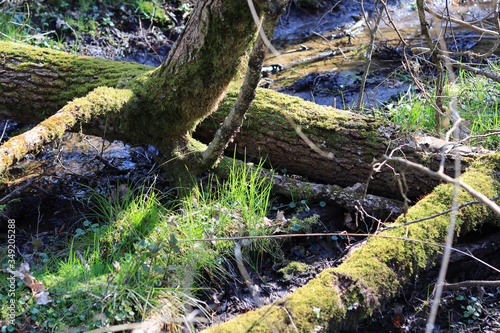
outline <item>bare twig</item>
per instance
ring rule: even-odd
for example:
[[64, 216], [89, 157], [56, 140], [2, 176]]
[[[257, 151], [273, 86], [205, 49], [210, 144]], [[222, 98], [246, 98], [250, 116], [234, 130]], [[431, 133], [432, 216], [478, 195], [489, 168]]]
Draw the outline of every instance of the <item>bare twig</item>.
[[416, 1], [420, 23], [421, 31], [425, 38], [431, 53], [432, 60], [436, 67], [437, 72], [436, 83], [436, 103], [435, 101], [436, 109], [436, 130], [438, 134], [441, 132], [441, 116], [443, 113], [443, 101], [442, 94], [443, 96], [444, 73], [444, 69], [440, 59], [437, 56], [436, 50], [438, 50], [437, 43], [434, 43], [432, 39], [428, 28], [424, 10], [424, 0], [418, 0]]
[[456, 283], [446, 283], [446, 281], [443, 285], [443, 289], [446, 290], [454, 290], [459, 289], [465, 287], [481, 286], [486, 287], [499, 287], [500, 285], [500, 280], [493, 281], [487, 280], [472, 280], [468, 281], [464, 281]]
[[[366, 56], [366, 60], [365, 65], [363, 69], [364, 72], [362, 77], [356, 110], [360, 113], [366, 82], [366, 81], [371, 64], [372, 60], [372, 57], [375, 45], [375, 41], [376, 35], [384, 13], [382, 10], [378, 10], [378, 16], [375, 23], [373, 30], [369, 28], [371, 31], [369, 48]], [[373, 8], [377, 9], [379, 1], [376, 1]], [[367, 26], [369, 26], [367, 21]]]
[[[432, 333], [434, 330], [434, 325], [437, 313], [439, 308], [439, 304], [443, 289], [443, 285], [446, 277], [455, 232], [455, 228], [458, 208], [458, 198], [460, 187], [458, 183], [455, 183], [453, 193], [452, 210], [444, 250], [442, 261], [438, 278], [436, 284], [436, 289], [426, 327], [426, 333]], [[455, 162], [455, 177], [457, 180], [460, 175], [460, 157], [458, 156]]]
[[440, 179], [448, 183], [457, 184], [471, 194], [471, 195], [485, 204], [495, 212], [496, 214], [500, 215], [500, 207], [494, 202], [488, 198], [483, 194], [475, 190], [469, 185], [459, 180], [453, 178], [443, 173], [439, 173], [432, 170], [417, 163], [406, 160], [402, 158], [394, 157], [390, 157], [385, 154], [382, 158], [374, 162], [373, 164], [380, 163], [384, 161], [391, 161], [395, 162], [400, 163], [406, 166], [420, 171], [434, 178]]
[[241, 249], [242, 246], [250, 245], [250, 241], [246, 239], [243, 239], [235, 244], [234, 251], [237, 264], [239, 270], [241, 274], [245, 279], [245, 283], [254, 301], [259, 308], [263, 305], [258, 296], [254, 287], [252, 280], [245, 267], [243, 261]]
[[[425, 11], [429, 13], [439, 19], [452, 22], [460, 25], [480, 33], [483, 34], [491, 35], [496, 37], [500, 37], [499, 33], [491, 30], [485, 29], [480, 28], [473, 25], [474, 22], [466, 22], [450, 16], [446, 17], [445, 16], [438, 13], [433, 10], [426, 5], [423, 6], [423, 7]], [[492, 15], [490, 13], [488, 16]]]
[[[385, 231], [385, 230], [403, 227], [409, 226], [409, 225], [417, 223], [436, 218], [437, 217], [447, 214], [453, 211], [453, 208], [452, 208], [430, 216], [423, 218], [415, 220], [410, 221], [403, 224], [398, 225], [394, 225], [388, 226], [382, 229], [381, 230], [381, 231]], [[464, 203], [457, 207], [458, 211], [459, 210], [467, 206], [474, 204], [482, 204], [483, 202], [478, 200], [476, 201], [471, 201]], [[496, 201], [500, 199], [500, 197], [494, 197], [489, 200]]]
[[473, 139], [477, 139], [484, 138], [497, 135], [500, 135], [500, 131], [492, 130], [488, 130], [484, 132], [482, 133], [484, 134], [469, 136], [459, 141], [462, 143]]

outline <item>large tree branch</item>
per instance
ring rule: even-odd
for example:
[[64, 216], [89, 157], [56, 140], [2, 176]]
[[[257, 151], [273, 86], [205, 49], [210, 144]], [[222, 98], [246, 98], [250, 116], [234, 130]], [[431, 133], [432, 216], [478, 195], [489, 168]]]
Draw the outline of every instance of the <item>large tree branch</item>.
[[79, 121], [85, 122], [96, 116], [103, 115], [111, 115], [115, 113], [119, 113], [124, 105], [129, 101], [133, 94], [130, 90], [122, 90], [106, 87], [99, 87], [83, 98], [79, 98], [69, 103], [56, 113], [30, 130], [9, 140], [0, 147], [0, 173], [5, 172], [8, 167], [29, 153], [38, 151], [44, 145], [62, 136], [63, 133], [70, 129]]
[[[360, 248], [351, 252], [350, 257], [339, 266], [335, 268], [328, 269], [289, 296], [270, 305], [248, 312], [220, 325], [209, 328], [205, 332], [311, 332], [319, 329], [330, 332], [354, 328], [359, 321], [370, 316], [384, 304], [388, 302], [399, 293], [406, 283], [415, 278], [420, 271], [435, 263], [445, 238], [449, 220], [449, 213], [425, 222], [383, 232], [370, 239]], [[491, 155], [476, 162], [461, 178], [463, 182], [491, 197], [497, 195], [500, 185], [497, 175], [500, 167], [498, 155]], [[448, 207], [443, 203], [452, 201], [452, 185], [441, 185], [432, 193], [411, 208], [406, 215], [399, 217], [395, 224], [400, 224], [442, 211]], [[500, 226], [500, 217], [485, 206], [469, 206], [458, 212], [457, 226], [456, 231], [462, 234], [475, 229], [486, 223]], [[460, 202], [466, 202], [472, 198], [463, 192], [460, 196]]]

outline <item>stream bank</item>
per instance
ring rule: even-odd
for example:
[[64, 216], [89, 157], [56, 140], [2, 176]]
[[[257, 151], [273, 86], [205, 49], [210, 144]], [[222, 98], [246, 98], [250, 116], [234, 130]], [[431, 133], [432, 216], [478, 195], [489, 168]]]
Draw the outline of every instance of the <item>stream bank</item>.
[[[20, 250], [27, 259], [43, 249], [34, 247], [31, 237], [42, 238], [42, 243], [49, 243], [52, 237], [70, 236], [80, 226], [78, 220], [85, 208], [78, 203], [82, 195], [81, 184], [92, 187], [116, 186], [142, 178], [159, 179], [159, 191], [167, 191], [173, 184], [155, 168], [154, 148], [131, 147], [119, 142], [103, 143], [96, 138], [83, 138], [76, 135], [66, 135], [62, 142], [49, 147], [35, 158], [28, 159], [13, 169], [13, 180], [29, 176], [38, 170], [47, 171], [39, 182], [35, 182], [17, 210], [7, 213], [20, 221], [26, 221], [27, 233], [18, 240], [27, 245]], [[261, 267], [259, 271], [247, 268], [262, 298], [270, 302], [287, 294], [313, 277], [322, 269], [338, 264], [337, 258], [345, 248], [345, 243], [337, 247], [328, 239], [308, 239], [296, 245], [284, 244], [283, 248], [289, 262], [299, 262], [305, 265], [281, 271], [288, 266], [285, 260], [281, 266]], [[302, 81], [289, 85], [287, 92], [301, 95], [306, 98], [332, 105], [341, 106], [340, 99], [348, 107], [356, 98], [356, 87], [359, 83], [360, 72], [340, 73], [334, 72], [308, 74]], [[210, 290], [204, 297], [209, 307], [214, 310], [211, 324], [223, 320], [256, 307], [244, 282], [235, 272], [233, 285], [210, 285]], [[155, 43], [159, 33], [153, 31], [138, 48], [137, 54], [128, 58], [112, 50], [112, 44], [86, 37], [82, 40], [89, 45], [81, 45], [83, 53], [127, 60], [138, 59], [146, 63], [157, 64], [161, 59], [159, 55], [168, 51], [169, 41], [166, 46], [157, 50], [146, 45]], [[419, 321], [410, 321], [406, 327], [394, 327], [392, 308], [381, 309], [380, 317], [375, 316], [372, 321], [364, 324], [366, 331], [418, 331], [421, 327], [421, 321], [426, 317], [425, 313], [416, 316]], [[316, 208], [312, 211], [322, 218], [316, 227], [319, 232], [339, 230], [343, 225], [345, 212]], [[373, 88], [385, 81], [384, 72], [374, 72], [370, 78], [374, 85], [368, 88]], [[399, 85], [401, 80], [395, 79], [393, 83], [395, 90], [389, 90], [389, 96], [406, 91], [408, 86]], [[418, 298], [435, 277], [431, 275], [428, 280], [422, 278]], [[412, 307], [403, 299], [398, 300], [402, 303], [405, 316], [411, 318]], [[289, 15], [303, 19], [303, 9], [294, 8]], [[112, 40], [122, 36], [112, 28], [105, 31]], [[481, 304], [486, 308], [491, 308], [497, 301], [486, 297], [487, 302]], [[478, 295], [464, 292], [462, 296], [468, 301]], [[5, 194], [22, 182], [11, 183]], [[457, 308], [469, 304], [462, 300], [456, 303]], [[292, 210], [288, 210], [287, 217], [296, 213]], [[312, 33], [302, 28], [302, 35]], [[46, 164], [45, 160], [54, 160], [54, 164]], [[442, 319], [441, 327], [446, 327], [446, 320]], [[344, 10], [354, 11], [353, 7], [344, 7]], [[361, 56], [355, 66], [363, 63]], [[136, 38], [144, 41], [144, 34]], [[488, 288], [486, 295], [495, 291]], [[41, 207], [35, 212], [32, 207]], [[351, 47], [352, 54], [357, 46]], [[103, 145], [107, 148], [101, 153]], [[277, 204], [283, 203], [277, 198]], [[352, 65], [355, 61], [347, 61]]]

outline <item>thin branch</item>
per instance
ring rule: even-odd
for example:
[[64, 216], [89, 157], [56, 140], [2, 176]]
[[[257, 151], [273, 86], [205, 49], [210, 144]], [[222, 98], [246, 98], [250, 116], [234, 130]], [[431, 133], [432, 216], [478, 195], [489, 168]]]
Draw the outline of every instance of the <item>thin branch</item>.
[[[366, 57], [366, 61], [363, 70], [364, 71], [361, 83], [360, 88], [357, 105], [356, 107], [356, 111], [361, 112], [361, 106], [363, 99], [367, 76], [372, 62], [372, 57], [375, 45], [375, 40], [384, 12], [381, 10], [379, 10], [377, 19], [374, 28], [372, 29], [369, 28], [371, 31], [369, 48]], [[377, 9], [378, 5], [378, 1], [376, 1], [373, 8]], [[369, 26], [367, 20], [367, 26]]]
[[372, 164], [380, 163], [386, 161], [390, 161], [400, 163], [413, 169], [417, 170], [430, 176], [434, 178], [437, 178], [451, 184], [457, 184], [471, 194], [471, 195], [485, 204], [497, 214], [500, 215], [500, 208], [497, 204], [481, 193], [475, 190], [469, 185], [459, 180], [453, 178], [443, 173], [439, 173], [432, 170], [417, 163], [406, 160], [402, 158], [394, 157], [390, 157], [385, 154], [382, 158], [376, 161]]
[[452, 17], [451, 16], [447, 17], [436, 12], [431, 9], [426, 5], [424, 5], [424, 10], [439, 19], [452, 22], [460, 25], [480, 33], [483, 34], [492, 35], [490, 36], [500, 37], [499, 33], [491, 30], [485, 29], [480, 28], [473, 25], [468, 22], [463, 21]]
[[[409, 225], [417, 223], [436, 218], [437, 217], [447, 214], [453, 211], [453, 208], [452, 208], [430, 216], [423, 218], [415, 220], [410, 221], [403, 224], [398, 225], [394, 225], [388, 226], [380, 230], [381, 231], [385, 231], [385, 230], [397, 228], [409, 226]], [[482, 204], [483, 202], [478, 200], [476, 201], [471, 201], [464, 203], [457, 207], [458, 211], [459, 210], [467, 206], [474, 204]], [[489, 200], [496, 201], [500, 199], [500, 197], [497, 197], [499, 196], [492, 198]]]
[[443, 285], [443, 289], [446, 290], [454, 290], [459, 289], [465, 287], [481, 286], [486, 287], [499, 287], [500, 285], [500, 280], [493, 281], [487, 280], [471, 280], [467, 281], [464, 281], [456, 283], [446, 283], [446, 281]]
[[[438, 278], [436, 284], [436, 289], [426, 327], [426, 333], [433, 333], [435, 321], [439, 307], [440, 300], [443, 290], [443, 286], [446, 276], [449, 264], [453, 241], [455, 233], [455, 229], [458, 207], [458, 197], [460, 189], [459, 184], [455, 182], [453, 191], [452, 212], [451, 211], [450, 222], [448, 228], [445, 246]], [[460, 158], [459, 155], [455, 162], [455, 178], [460, 177]]]
[[428, 46], [431, 51], [431, 56], [434, 63], [436, 67], [437, 72], [436, 83], [436, 99], [435, 103], [437, 107], [436, 110], [436, 131], [439, 135], [441, 131], [441, 118], [443, 107], [443, 100], [442, 96], [443, 90], [444, 73], [444, 69], [442, 64], [440, 60], [437, 56], [436, 50], [438, 50], [437, 43], [434, 43], [431, 37], [425, 15], [424, 8], [425, 7], [424, 0], [416, 0], [418, 10], [418, 14], [420, 23], [421, 31], [425, 38], [427, 42]]
[[486, 130], [488, 131], [483, 132], [483, 134], [477, 135], [469, 136], [461, 140], [460, 139], [460, 143], [464, 143], [465, 142], [473, 139], [484, 138], [497, 135], [500, 135], [500, 131], [490, 130]]
[[383, 5], [386, 13], [389, 20], [389, 22], [393, 27], [393, 28], [396, 32], [398, 36], [400, 41], [406, 46], [408, 46], [408, 44], [404, 38], [394, 22], [394, 21], [387, 6], [385, 1], [384, 0], [380, 0], [380, 1]]
[[442, 60], [449, 62], [451, 66], [466, 70], [474, 74], [483, 76], [491, 79], [497, 82], [500, 82], [500, 76], [482, 70], [477, 68], [472, 67], [454, 60], [448, 57], [449, 56], [441, 55], [441, 54], [437, 56]]

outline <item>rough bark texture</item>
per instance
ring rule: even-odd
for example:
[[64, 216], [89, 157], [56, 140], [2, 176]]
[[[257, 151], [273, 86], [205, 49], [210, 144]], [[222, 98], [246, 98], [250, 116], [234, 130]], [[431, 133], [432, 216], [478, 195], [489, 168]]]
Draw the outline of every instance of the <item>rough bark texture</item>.
[[[259, 89], [240, 132], [235, 140], [238, 153], [245, 156], [250, 161], [257, 161], [261, 158], [267, 158], [274, 169], [286, 168], [288, 173], [302, 175], [317, 181], [336, 184], [344, 187], [367, 181], [370, 174], [372, 162], [390, 149], [402, 146], [398, 154], [437, 170], [441, 159], [441, 148], [446, 142], [433, 139], [423, 140], [406, 137], [398, 137], [398, 126], [386, 121], [311, 103], [295, 97], [282, 94], [266, 89]], [[218, 109], [198, 127], [194, 136], [204, 142], [209, 141], [224, 118], [237, 96], [237, 87], [233, 85]], [[400, 198], [393, 170], [385, 167], [382, 172], [374, 174], [369, 186], [369, 192], [392, 198]], [[405, 175], [409, 197], [416, 198], [431, 191], [439, 182], [411, 170], [403, 170], [397, 167], [397, 171]], [[291, 119], [302, 128], [302, 132], [318, 147], [327, 153], [333, 153], [333, 158], [317, 153], [307, 144], [300, 137], [287, 119]], [[445, 165], [445, 173], [453, 175], [454, 154], [448, 154]], [[462, 155], [472, 155], [472, 150], [462, 150]]]
[[235, 76], [242, 58], [255, 38], [257, 31], [246, 2], [238, 0], [212, 0], [210, 1], [198, 1], [183, 32], [170, 52], [162, 66], [150, 73], [130, 82], [127, 86], [134, 91], [137, 102], [128, 107], [121, 126], [137, 133], [137, 141], [146, 134], [155, 139], [157, 145], [160, 138], [167, 141], [174, 140], [192, 130], [200, 120], [215, 110], [223, 97], [228, 85]]
[[[377, 119], [314, 104], [301, 99], [268, 90], [258, 89], [255, 99], [236, 139], [239, 154], [246, 154], [248, 161], [266, 157], [274, 168], [286, 168], [289, 173], [307, 176], [311, 179], [343, 186], [350, 186], [368, 179], [372, 161], [397, 144], [407, 144], [400, 150], [410, 159], [437, 170], [440, 159], [439, 149], [427, 149], [428, 143], [421, 145], [416, 141], [405, 138], [393, 141], [398, 135], [397, 126]], [[153, 72], [152, 67], [87, 57], [80, 57], [61, 52], [0, 41], [0, 114], [12, 119], [31, 122], [47, 117], [73, 98], [84, 96], [98, 86], [120, 87], [124, 85], [131, 86], [131, 81], [148, 79]], [[163, 131], [149, 131], [149, 125], [158, 123], [151, 113], [143, 115], [142, 125], [131, 120], [140, 116], [140, 106], [146, 104], [141, 98], [129, 98], [126, 110], [117, 111], [108, 121], [106, 137], [110, 139], [119, 139], [133, 143], [164, 144], [164, 149], [179, 149], [175, 147], [167, 147]], [[209, 142], [235, 102], [240, 87], [234, 83], [218, 109], [198, 127], [197, 136], [205, 142]], [[374, 174], [368, 192], [394, 198], [399, 196], [393, 173], [387, 167], [383, 173]], [[410, 197], [415, 198], [431, 191], [438, 182], [407, 169], [405, 175]], [[333, 154], [334, 158], [330, 159], [313, 151], [299, 136], [288, 121], [287, 117], [302, 127], [302, 131], [320, 148]], [[104, 122], [101, 116], [83, 128], [89, 134], [102, 135]], [[152, 107], [162, 108], [177, 102], [173, 101], [151, 102]], [[180, 156], [193, 147], [200, 150], [204, 147], [193, 143], [189, 146], [179, 150]], [[453, 161], [446, 161], [446, 172], [452, 174]], [[164, 123], [168, 124], [173, 116], [165, 115]], [[193, 142], [189, 137], [185, 137], [184, 142]]]
[[[378, 308], [397, 294], [405, 284], [413, 279], [419, 271], [436, 262], [436, 258], [440, 252], [440, 247], [428, 243], [442, 244], [445, 239], [449, 221], [449, 213], [417, 224], [412, 224], [405, 228], [392, 229], [379, 235], [391, 237], [408, 237], [422, 242], [411, 242], [407, 240], [374, 237], [369, 239], [365, 245], [351, 253], [350, 257], [338, 267], [325, 270], [317, 277], [291, 295], [271, 305], [249, 312], [223, 324], [210, 328], [204, 332], [309, 332], [318, 331], [335, 332], [342, 328], [352, 330], [360, 320], [368, 317]], [[498, 174], [500, 168], [500, 156], [496, 154], [478, 160], [462, 177], [463, 181], [490, 197], [497, 196], [500, 189]], [[441, 212], [449, 208], [452, 202], [452, 185], [440, 185], [430, 194], [410, 209], [406, 217], [402, 216], [395, 223], [400, 224]], [[463, 208], [458, 214], [456, 233], [462, 235], [485, 224], [500, 226], [500, 218], [482, 204]], [[462, 191], [459, 202], [471, 201], [471, 196]]]

